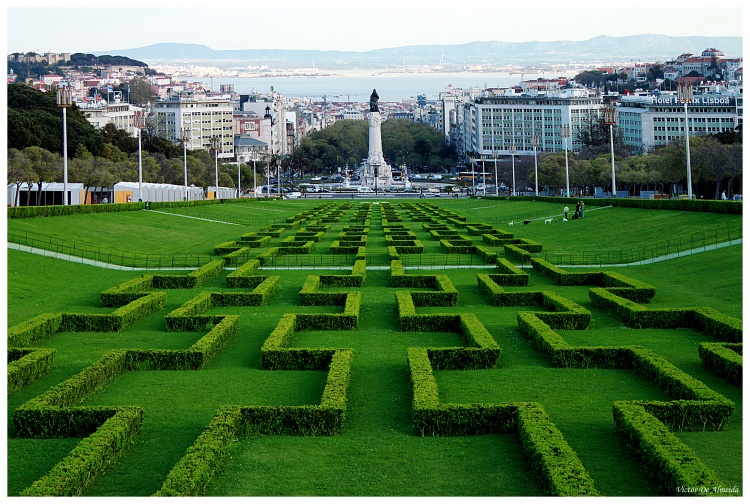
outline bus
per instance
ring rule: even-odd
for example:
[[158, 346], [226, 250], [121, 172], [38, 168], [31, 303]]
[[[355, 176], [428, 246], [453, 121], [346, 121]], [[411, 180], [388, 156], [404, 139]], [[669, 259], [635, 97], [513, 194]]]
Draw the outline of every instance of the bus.
[[459, 173], [459, 180], [471, 181], [473, 177], [474, 180], [475, 178], [475, 182], [493, 182], [493, 175], [489, 172], [479, 172], [463, 171]]

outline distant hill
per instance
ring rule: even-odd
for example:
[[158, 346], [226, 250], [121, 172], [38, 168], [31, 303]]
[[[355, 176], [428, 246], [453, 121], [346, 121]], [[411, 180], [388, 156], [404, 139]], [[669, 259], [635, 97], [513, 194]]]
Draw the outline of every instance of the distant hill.
[[424, 45], [387, 48], [363, 52], [343, 51], [257, 49], [225, 50], [214, 50], [204, 45], [173, 43], [161, 43], [138, 48], [101, 51], [93, 54], [116, 54], [145, 61], [151, 65], [160, 63], [205, 64], [221, 67], [231, 67], [253, 65], [267, 65], [278, 68], [314, 67], [323, 69], [358, 68], [373, 68], [383, 66], [422, 65], [436, 65], [442, 61], [445, 65], [508, 64], [527, 66], [569, 63], [611, 63], [634, 60], [649, 61], [666, 61], [684, 53], [699, 53], [708, 47], [722, 50], [727, 57], [742, 57], [742, 37], [714, 37], [700, 36], [678, 37], [652, 34], [622, 37], [599, 36], [583, 41], [541, 41], [519, 42], [483, 41], [452, 45]]

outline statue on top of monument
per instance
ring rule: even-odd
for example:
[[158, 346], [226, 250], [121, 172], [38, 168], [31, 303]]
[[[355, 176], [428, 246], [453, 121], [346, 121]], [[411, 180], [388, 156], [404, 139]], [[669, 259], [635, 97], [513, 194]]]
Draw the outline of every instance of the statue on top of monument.
[[370, 97], [370, 112], [379, 112], [378, 103], [379, 97], [376, 91], [376, 89], [373, 89], [373, 91]]

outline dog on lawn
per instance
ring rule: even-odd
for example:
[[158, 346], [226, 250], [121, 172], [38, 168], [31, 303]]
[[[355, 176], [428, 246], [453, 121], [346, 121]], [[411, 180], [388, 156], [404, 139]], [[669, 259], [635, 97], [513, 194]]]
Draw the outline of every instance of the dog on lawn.
[[514, 222], [512, 221], [507, 225], [512, 226], [514, 225]]
[[550, 218], [547, 219], [546, 218], [544, 222], [546, 226], [546, 224], [550, 224], [552, 223], [552, 219]]

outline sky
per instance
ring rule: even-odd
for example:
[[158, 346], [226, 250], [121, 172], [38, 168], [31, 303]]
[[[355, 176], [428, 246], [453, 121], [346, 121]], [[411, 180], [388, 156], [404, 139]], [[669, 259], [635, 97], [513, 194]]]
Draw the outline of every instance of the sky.
[[470, 2], [435, 0], [294, 0], [192, 2], [128, 0], [126, 8], [100, 8], [112, 3], [70, 0], [60, 9], [61, 2], [42, 0], [35, 2], [9, 0], [5, 10], [7, 33], [7, 52], [96, 52], [143, 47], [151, 44], [171, 42], [202, 44], [214, 49], [305, 49], [362, 51], [410, 45], [453, 44], [492, 40], [508, 42], [582, 40], [601, 35], [620, 36], [646, 34], [724, 36], [742, 36], [744, 27], [740, 0], [727, 0], [716, 2], [632, 0], [615, 2], [584, 0], [573, 2], [524, 1], [514, 2], [477, 0]]

